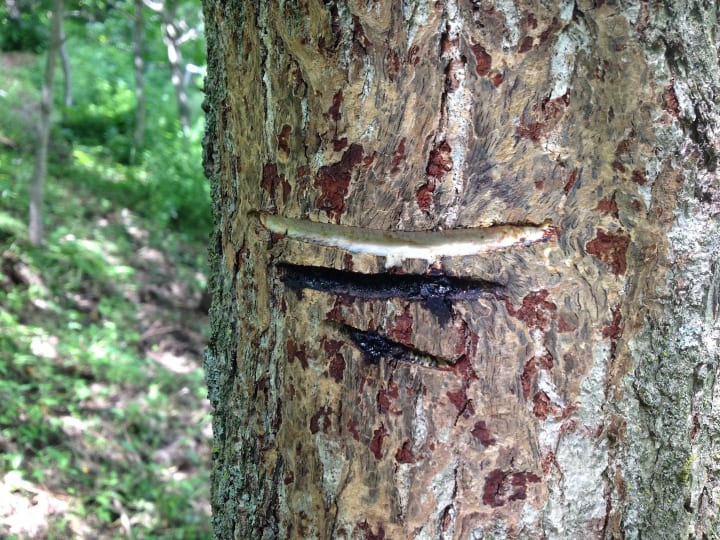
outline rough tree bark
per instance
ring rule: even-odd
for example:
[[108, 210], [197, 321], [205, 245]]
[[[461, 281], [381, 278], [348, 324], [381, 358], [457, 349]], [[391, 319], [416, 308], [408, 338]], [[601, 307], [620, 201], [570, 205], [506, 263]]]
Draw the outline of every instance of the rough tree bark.
[[38, 118], [37, 137], [33, 175], [30, 184], [29, 225], [29, 240], [32, 245], [41, 245], [44, 240], [43, 215], [43, 185], [47, 170], [47, 159], [53, 103], [53, 89], [56, 61], [61, 44], [64, 10], [63, 0], [53, 0], [52, 7], [52, 23], [48, 48], [45, 72], [41, 94], [40, 109]]
[[[418, 1], [370, 0], [204, 1], [208, 46], [206, 172], [213, 185], [217, 231], [213, 259], [212, 335], [206, 360], [209, 395], [215, 409], [212, 496], [217, 538], [671, 538], [711, 536], [718, 533], [720, 394], [715, 384], [718, 368], [719, 246], [717, 11], [714, 4], [697, 0], [660, 2], [473, 0]], [[376, 230], [429, 232], [380, 236]]]

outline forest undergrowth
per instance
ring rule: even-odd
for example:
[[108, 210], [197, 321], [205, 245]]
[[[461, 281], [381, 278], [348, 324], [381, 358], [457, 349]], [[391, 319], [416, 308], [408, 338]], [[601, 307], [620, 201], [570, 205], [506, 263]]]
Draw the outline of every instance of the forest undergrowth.
[[[5, 76], [0, 103], [0, 165], [0, 538], [204, 538], [210, 536], [209, 482], [210, 412], [202, 368], [208, 308], [204, 294], [208, 223], [184, 222], [182, 203], [202, 214], [210, 211], [204, 186], [183, 191], [188, 181], [205, 182], [200, 172], [199, 128], [183, 142], [164, 141], [134, 166], [122, 164], [107, 146], [71, 136], [76, 125], [55, 128], [45, 191], [45, 245], [30, 246], [27, 227], [28, 183], [33, 167], [32, 143], [21, 127], [32, 125], [32, 108], [23, 111], [21, 97], [38, 91], [30, 67], [40, 63], [32, 57], [2, 56], [0, 64]], [[170, 173], [165, 181], [152, 172], [181, 166], [192, 169], [183, 184]]]

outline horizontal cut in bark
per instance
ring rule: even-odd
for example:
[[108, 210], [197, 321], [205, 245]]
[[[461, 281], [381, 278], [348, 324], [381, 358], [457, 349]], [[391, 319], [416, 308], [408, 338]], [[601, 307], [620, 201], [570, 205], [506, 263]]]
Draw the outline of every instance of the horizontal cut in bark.
[[446, 368], [456, 363], [449, 359], [428, 354], [388, 338], [375, 331], [366, 331], [344, 324], [340, 324], [337, 329], [346, 334], [352, 342], [363, 354], [367, 362], [373, 364], [378, 364], [381, 358], [394, 363], [405, 362], [428, 368]]
[[557, 237], [557, 228], [550, 223], [536, 224], [506, 224], [487, 227], [433, 231], [392, 231], [337, 225], [283, 217], [262, 212], [252, 213], [267, 230], [301, 242], [343, 249], [353, 253], [363, 253], [386, 257], [386, 266], [398, 265], [408, 259], [418, 259], [433, 262], [443, 257], [473, 256], [517, 246], [528, 246], [538, 242], [549, 241]]
[[495, 298], [505, 289], [502, 285], [478, 279], [464, 278], [445, 275], [427, 275], [380, 273], [369, 274], [312, 266], [282, 264], [278, 265], [281, 280], [292, 289], [309, 289], [341, 295], [351, 296], [364, 299], [386, 299], [397, 298], [415, 301], [426, 301], [438, 298], [450, 300], [464, 300], [485, 297]]
[[495, 299], [504, 296], [505, 289], [502, 285], [477, 279], [461, 278], [444, 275], [426, 275], [379, 273], [368, 274], [311, 266], [283, 264], [278, 265], [280, 279], [289, 287], [296, 290], [309, 289], [336, 295], [349, 296], [366, 300], [388, 300], [394, 298], [419, 302], [439, 319], [441, 323], [446, 323], [452, 317], [452, 302], [458, 300], [473, 300], [481, 297]]

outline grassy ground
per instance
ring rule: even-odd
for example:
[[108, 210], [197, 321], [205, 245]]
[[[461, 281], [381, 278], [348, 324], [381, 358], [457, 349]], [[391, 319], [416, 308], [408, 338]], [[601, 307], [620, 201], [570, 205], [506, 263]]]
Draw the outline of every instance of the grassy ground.
[[154, 216], [145, 202], [152, 197], [143, 193], [142, 170], [121, 167], [100, 147], [70, 143], [55, 147], [45, 188], [47, 244], [36, 249], [27, 243], [28, 180], [32, 170], [32, 156], [21, 133], [11, 133], [0, 127], [0, 182], [0, 538], [205, 538], [210, 536], [208, 495], [210, 420], [201, 364], [207, 318], [201, 302], [205, 279], [206, 244], [204, 234], [166, 228], [170, 220]]

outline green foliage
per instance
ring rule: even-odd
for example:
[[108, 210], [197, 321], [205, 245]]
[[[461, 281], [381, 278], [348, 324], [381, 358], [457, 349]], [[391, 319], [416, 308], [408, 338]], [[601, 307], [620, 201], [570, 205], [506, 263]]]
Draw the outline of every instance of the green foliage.
[[[148, 110], [145, 144], [135, 165], [129, 165], [133, 143], [135, 100], [132, 60], [127, 33], [127, 18], [82, 26], [70, 24], [68, 30], [73, 32], [68, 42], [73, 69], [74, 89], [74, 106], [63, 110], [61, 133], [63, 140], [72, 141], [74, 178], [100, 193], [110, 194], [124, 205], [156, 221], [158, 228], [168, 227], [205, 240], [211, 227], [210, 192], [202, 170], [201, 137], [204, 129], [200, 107], [202, 95], [198, 88], [188, 88], [191, 107], [195, 112], [194, 123], [187, 137], [180, 136], [177, 105], [166, 60], [166, 53], [158, 32], [158, 41], [148, 41], [148, 56], [159, 60], [147, 62], [146, 83]], [[110, 42], [126, 43], [124, 47], [106, 47], [99, 49], [94, 43]], [[67, 175], [66, 168], [56, 172]]]
[[47, 47], [48, 21], [47, 2], [38, 0], [14, 0], [17, 8], [17, 13], [10, 13], [6, 1], [0, 5], [0, 51], [7, 51], [40, 52]]
[[[26, 243], [27, 230], [15, 203], [27, 204], [27, 191], [21, 188], [0, 201], [0, 266], [21, 268], [31, 283], [13, 283], [6, 277], [0, 284], [0, 398], [5, 406], [0, 407], [0, 478], [12, 472], [22, 475], [23, 481], [36, 482], [56, 492], [64, 491], [75, 500], [73, 511], [99, 531], [115, 530], [121, 511], [140, 520], [134, 526], [135, 535], [142, 538], [207, 537], [210, 516], [187, 505], [209, 488], [208, 463], [189, 446], [184, 459], [203, 473], [174, 479], [171, 467], [154, 459], [155, 454], [170, 444], [169, 433], [191, 441], [200, 438], [199, 425], [182, 416], [184, 389], [194, 389], [190, 394], [195, 402], [204, 394], [204, 380], [200, 369], [181, 374], [147, 361], [137, 323], [137, 305], [126, 297], [137, 288], [138, 270], [130, 261], [138, 248], [126, 225], [111, 222], [97, 226], [104, 206], [89, 189], [54, 176], [48, 183], [48, 198], [56, 202], [47, 218], [51, 225], [46, 247], [32, 248]], [[179, 257], [174, 264], [185, 268], [184, 280], [195, 274], [204, 246], [194, 246], [166, 232], [162, 243], [155, 243], [154, 250], [181, 245], [197, 255]], [[62, 522], [54, 523], [55, 537], [71, 537]], [[7, 161], [7, 154], [0, 152], [0, 165]], [[196, 293], [203, 284], [191, 283]], [[198, 412], [184, 407], [188, 415]], [[139, 227], [151, 222], [136, 221]], [[117, 213], [111, 206], [106, 212]]]
[[[202, 176], [200, 92], [189, 88], [195, 123], [186, 138], [180, 136], [176, 104], [156, 15], [147, 16], [147, 88], [148, 110], [146, 143], [133, 164], [129, 164], [133, 140], [135, 99], [129, 26], [132, 3], [125, 0], [70, 0], [66, 5], [84, 19], [65, 21], [73, 82], [73, 108], [61, 106], [63, 78], [58, 71], [48, 179], [45, 184], [47, 245], [34, 249], [27, 242], [28, 181], [33, 169], [34, 134], [43, 58], [31, 54], [0, 55], [0, 136], [13, 142], [11, 147], [0, 142], [0, 401], [0, 482], [16, 482], [19, 493], [28, 482], [63, 496], [71, 504], [68, 512], [51, 522], [47, 538], [74, 538], [78, 518], [93, 531], [87, 537], [121, 537], [120, 523], [128, 518], [135, 538], [209, 538], [207, 507], [209, 474], [202, 426], [207, 424], [207, 411], [202, 408], [205, 386], [198, 358], [194, 369], [175, 370], [157, 359], [167, 355], [175, 363], [182, 353], [166, 349], [174, 328], [186, 328], [189, 323], [181, 318], [203, 288], [204, 245], [211, 226], [208, 184]], [[0, 8], [0, 47], [19, 46], [22, 36], [22, 51], [41, 51], [47, 32], [47, 5], [28, 0], [27, 25], [7, 31], [4, 2]], [[185, 291], [166, 305], [138, 299], [172, 282]], [[161, 456], [176, 446], [181, 448], [182, 466]], [[165, 262], [144, 263], [139, 254], [146, 249]], [[162, 339], [151, 336], [154, 322]], [[200, 46], [189, 45], [192, 57]]]

